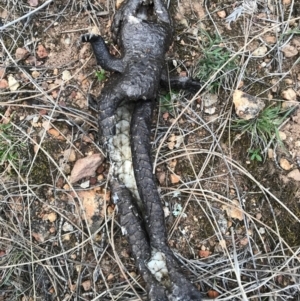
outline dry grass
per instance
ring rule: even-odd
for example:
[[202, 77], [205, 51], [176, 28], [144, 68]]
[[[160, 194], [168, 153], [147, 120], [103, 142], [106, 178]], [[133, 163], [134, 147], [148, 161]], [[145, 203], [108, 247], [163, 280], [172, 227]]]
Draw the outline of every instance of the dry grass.
[[[231, 14], [235, 2], [200, 4], [181, 2], [181, 14], [175, 21], [178, 38], [169, 56], [183, 70], [187, 70], [188, 62], [193, 60], [193, 76], [200, 75], [206, 84], [195, 96], [178, 94], [171, 115], [164, 121], [159, 109], [153, 129], [153, 148], [155, 169], [166, 177], [161, 192], [163, 203], [171, 212], [179, 202], [183, 209], [177, 217], [171, 215], [167, 220], [170, 244], [192, 280], [205, 293], [212, 289], [220, 293], [219, 300], [299, 300], [299, 247], [299, 185], [294, 182], [284, 183], [280, 177], [285, 173], [277, 169], [273, 161], [247, 164], [247, 136], [231, 147], [236, 134], [229, 131], [232, 117], [232, 92], [243, 84], [243, 90], [250, 94], [262, 97], [267, 103], [269, 94], [273, 95], [273, 102], [281, 102], [280, 91], [286, 87], [286, 78], [295, 81], [299, 63], [299, 55], [286, 60], [281, 50], [299, 33], [299, 18], [295, 13], [295, 7], [300, 8], [296, 1], [287, 6], [276, 0], [269, 8], [264, 0], [260, 2], [258, 11], [252, 14], [244, 14], [231, 24], [232, 30], [228, 29], [225, 20], [215, 14], [224, 9]], [[77, 183], [71, 184], [68, 176], [74, 163], [62, 161], [63, 151], [70, 148], [75, 150], [77, 159], [91, 153], [101, 153], [96, 140], [97, 123], [85, 101], [88, 92], [99, 92], [99, 85], [94, 74], [94, 62], [81, 53], [83, 46], [78, 44], [79, 36], [96, 26], [109, 41], [108, 26], [115, 5], [109, 1], [54, 1], [33, 13], [33, 8], [23, 1], [8, 0], [0, 3], [0, 13], [6, 28], [1, 29], [1, 47], [0, 66], [5, 68], [4, 80], [11, 74], [21, 84], [16, 91], [0, 90], [0, 144], [10, 156], [0, 159], [0, 300], [145, 300], [144, 284], [136, 272], [126, 240], [122, 235], [114, 212], [105, 209], [101, 226], [92, 228], [80, 194], [84, 189]], [[203, 102], [198, 100], [209, 90], [218, 96], [215, 115], [204, 114]], [[104, 164], [95, 187], [101, 198], [105, 199], [108, 164]], [[45, 45], [50, 57], [43, 59], [35, 58], [38, 43]], [[167, 146], [172, 133], [181, 139], [180, 147], [171, 149]], [[26, 48], [33, 59], [17, 59], [16, 48]], [[262, 45], [267, 45], [267, 53], [258, 58], [252, 56], [253, 49]], [[212, 68], [207, 77], [201, 72], [204, 58], [213, 60], [206, 68]], [[170, 185], [169, 176], [172, 172], [181, 176], [178, 185]], [[265, 38], [269, 34], [275, 37], [276, 43], [266, 44]], [[48, 121], [58, 136], [50, 135], [46, 127]], [[199, 257], [199, 250], [211, 251], [209, 256]], [[65, 70], [70, 71], [71, 77], [61, 80]], [[93, 143], [84, 139], [88, 135], [95, 138]], [[9, 132], [2, 130], [5, 124], [11, 125]], [[217, 48], [218, 60], [214, 62], [213, 55]], [[178, 10], [177, 4], [172, 4], [172, 11]], [[270, 165], [276, 170], [271, 174]], [[20, 18], [28, 13], [28, 18]]]

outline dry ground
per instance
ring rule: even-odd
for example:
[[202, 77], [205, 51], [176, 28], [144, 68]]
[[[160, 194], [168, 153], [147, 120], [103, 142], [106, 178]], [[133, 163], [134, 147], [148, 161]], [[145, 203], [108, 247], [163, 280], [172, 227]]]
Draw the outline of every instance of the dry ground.
[[[218, 296], [218, 300], [300, 300], [300, 224], [300, 171], [300, 111], [297, 106], [300, 95], [300, 3], [291, 0], [267, 1], [220, 1], [181, 0], [172, 2], [170, 8], [174, 21], [175, 32], [174, 43], [167, 56], [169, 71], [174, 74], [189, 74], [200, 79], [205, 85], [196, 95], [167, 91], [162, 92], [153, 120], [153, 155], [169, 232], [169, 243], [181, 262], [183, 270], [202, 292], [205, 298]], [[110, 167], [97, 144], [97, 116], [87, 107], [87, 93], [98, 94], [108, 74], [99, 72], [100, 82], [95, 75], [97, 68], [89, 46], [79, 44], [80, 34], [99, 31], [108, 43], [112, 53], [118, 54], [118, 50], [112, 43], [109, 29], [115, 5], [112, 1], [29, 1], [0, 0], [0, 25], [8, 26], [0, 31], [0, 279], [0, 300], [145, 300], [144, 284], [131, 258], [128, 244], [119, 227], [117, 213], [110, 200], [106, 182]], [[279, 125], [281, 143], [274, 133], [266, 140], [234, 128], [237, 120], [232, 102], [232, 94], [236, 88], [262, 99], [267, 107], [293, 104], [295, 108]], [[46, 2], [50, 2], [28, 17], [13, 23], [17, 19], [34, 10]]]

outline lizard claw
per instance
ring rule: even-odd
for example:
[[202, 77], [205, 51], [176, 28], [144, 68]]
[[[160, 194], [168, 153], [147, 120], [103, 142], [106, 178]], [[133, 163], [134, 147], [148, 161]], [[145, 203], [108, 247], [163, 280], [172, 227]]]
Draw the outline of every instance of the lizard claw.
[[81, 36], [81, 42], [85, 43], [89, 42], [93, 42], [97, 40], [97, 38], [98, 40], [100, 36], [92, 33], [88, 33]]

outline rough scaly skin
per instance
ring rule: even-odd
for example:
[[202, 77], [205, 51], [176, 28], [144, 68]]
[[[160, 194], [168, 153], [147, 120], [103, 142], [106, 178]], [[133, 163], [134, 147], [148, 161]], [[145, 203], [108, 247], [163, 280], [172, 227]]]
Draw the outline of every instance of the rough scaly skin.
[[[200, 87], [200, 83], [187, 77], [171, 79], [168, 83], [166, 75], [163, 71], [165, 54], [171, 44], [172, 36], [172, 26], [168, 12], [161, 0], [154, 0], [154, 16], [147, 20], [147, 7], [142, 6], [143, 0], [127, 0], [115, 14], [112, 26], [114, 37], [121, 49], [122, 57], [116, 58], [110, 55], [101, 36], [89, 35], [82, 36], [82, 41], [91, 43], [97, 61], [104, 69], [115, 72], [103, 89], [101, 94], [96, 100], [99, 113], [99, 131], [101, 142], [109, 154], [111, 149], [108, 144], [116, 132], [117, 110], [122, 102], [137, 102], [131, 122], [131, 147], [134, 171], [139, 196], [143, 204], [144, 220], [137, 214], [138, 210], [135, 204], [131, 193], [128, 189], [130, 185], [124, 185], [118, 172], [114, 171], [114, 177], [110, 182], [113, 200], [118, 206], [121, 224], [127, 234], [137, 266], [146, 283], [149, 301], [192, 301], [201, 300], [201, 294], [179, 271], [179, 264], [167, 244], [167, 237], [162, 206], [153, 174], [150, 151], [150, 128], [153, 105], [160, 85], [196, 90]], [[147, 265], [150, 258], [157, 251], [164, 255], [167, 274], [161, 282], [152, 274]]]

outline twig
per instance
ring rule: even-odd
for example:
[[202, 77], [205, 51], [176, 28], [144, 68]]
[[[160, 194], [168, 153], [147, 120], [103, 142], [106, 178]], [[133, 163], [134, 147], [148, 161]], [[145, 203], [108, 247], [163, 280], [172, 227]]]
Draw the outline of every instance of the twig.
[[43, 4], [34, 10], [13, 21], [7, 24], [0, 27], [0, 31], [2, 31], [6, 28], [26, 18], [35, 13], [39, 10], [43, 8], [52, 2], [54, 0], [49, 0], [47, 1]]

